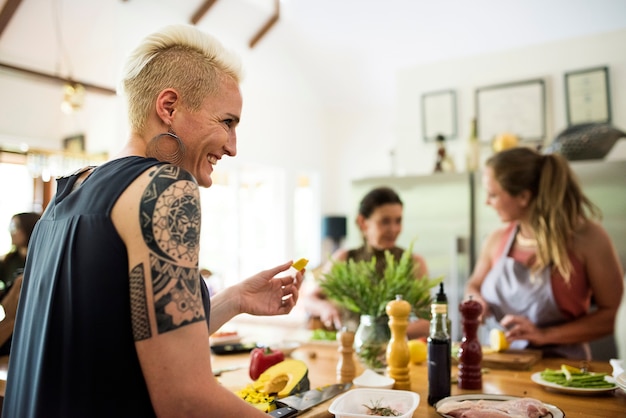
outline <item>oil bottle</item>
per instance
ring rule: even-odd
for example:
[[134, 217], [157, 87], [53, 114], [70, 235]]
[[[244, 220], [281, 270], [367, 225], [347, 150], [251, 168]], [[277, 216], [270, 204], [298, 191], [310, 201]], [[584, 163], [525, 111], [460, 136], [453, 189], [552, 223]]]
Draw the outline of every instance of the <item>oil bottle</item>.
[[442, 282], [439, 288], [439, 292], [436, 296], [434, 301], [431, 305], [431, 312], [430, 333], [427, 341], [428, 349], [428, 402], [431, 406], [440, 400], [450, 395], [451, 385], [451, 341], [447, 315], [447, 298], [444, 292], [444, 287]]

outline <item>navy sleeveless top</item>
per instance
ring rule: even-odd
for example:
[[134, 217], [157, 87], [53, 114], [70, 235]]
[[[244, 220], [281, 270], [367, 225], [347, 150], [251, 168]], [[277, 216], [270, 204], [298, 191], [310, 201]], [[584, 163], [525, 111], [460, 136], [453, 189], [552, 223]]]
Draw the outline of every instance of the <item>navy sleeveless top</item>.
[[[57, 193], [36, 226], [31, 238], [14, 333], [2, 417], [42, 417], [151, 417], [155, 416], [135, 349], [131, 324], [129, 274], [127, 251], [111, 220], [111, 210], [121, 194], [141, 173], [161, 162], [141, 157], [126, 157], [108, 162], [96, 168], [76, 190], [72, 191], [79, 174], [58, 179]], [[208, 321], [210, 308], [207, 287], [199, 276]]]

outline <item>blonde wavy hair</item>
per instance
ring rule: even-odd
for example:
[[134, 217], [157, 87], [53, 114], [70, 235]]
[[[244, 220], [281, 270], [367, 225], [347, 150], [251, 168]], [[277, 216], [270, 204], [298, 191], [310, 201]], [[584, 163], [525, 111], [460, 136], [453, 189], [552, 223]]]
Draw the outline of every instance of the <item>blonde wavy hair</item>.
[[192, 111], [199, 109], [204, 99], [209, 95], [216, 94], [224, 77], [230, 77], [239, 84], [243, 76], [240, 59], [236, 55], [225, 49], [216, 38], [190, 25], [178, 24], [168, 26], [146, 37], [127, 59], [118, 91], [122, 95], [126, 95], [129, 121], [132, 131], [143, 132], [149, 115], [153, 110], [154, 103], [159, 93], [166, 88], [176, 89], [181, 95], [182, 104]]
[[537, 258], [532, 268], [533, 274], [550, 265], [560, 273], [568, 283], [572, 272], [572, 266], [568, 254], [569, 244], [579, 226], [591, 219], [601, 219], [602, 214], [599, 208], [585, 196], [576, 177], [565, 158], [558, 154], [550, 154], [542, 155], [534, 150], [526, 147], [519, 147], [495, 153], [487, 160], [486, 165], [492, 168], [496, 180], [504, 190], [512, 196], [516, 196], [526, 190], [530, 191], [529, 212], [529, 220], [537, 241]]

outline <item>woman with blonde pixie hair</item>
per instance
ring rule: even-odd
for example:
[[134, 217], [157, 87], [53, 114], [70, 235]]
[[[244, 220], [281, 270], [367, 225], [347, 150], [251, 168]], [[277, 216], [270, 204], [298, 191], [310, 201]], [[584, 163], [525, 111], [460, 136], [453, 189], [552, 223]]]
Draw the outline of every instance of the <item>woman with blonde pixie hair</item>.
[[128, 101], [130, 136], [118, 156], [98, 167], [88, 167], [58, 180], [57, 192], [33, 232], [20, 296], [3, 407], [3, 417], [267, 417], [220, 384], [212, 373], [209, 336], [237, 314], [271, 315], [288, 314], [296, 304], [303, 275], [276, 277], [291, 267], [291, 261], [272, 267], [219, 292], [212, 299], [198, 270], [201, 217], [199, 186], [210, 187], [213, 169], [223, 156], [235, 157], [237, 150], [236, 132], [242, 109], [240, 62], [215, 39], [190, 25], [171, 25], [147, 37], [130, 56], [121, 85]]
[[486, 203], [494, 208], [505, 225], [489, 235], [484, 244], [473, 272], [466, 287], [466, 296], [471, 296], [483, 305], [483, 317], [489, 326], [504, 328], [506, 337], [516, 348], [529, 347], [541, 349], [546, 356], [558, 356], [576, 359], [590, 359], [589, 341], [612, 334], [616, 314], [623, 290], [623, 270], [614, 247], [607, 233], [598, 221], [601, 216], [600, 211], [584, 194], [566, 159], [557, 154], [543, 155], [529, 148], [519, 147], [496, 153], [487, 160], [483, 176], [483, 181], [487, 196]]

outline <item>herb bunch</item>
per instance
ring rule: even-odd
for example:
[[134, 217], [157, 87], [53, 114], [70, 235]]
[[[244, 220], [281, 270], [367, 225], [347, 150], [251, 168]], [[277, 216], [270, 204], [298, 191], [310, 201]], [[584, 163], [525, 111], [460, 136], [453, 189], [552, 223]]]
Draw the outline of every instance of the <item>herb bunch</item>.
[[364, 404], [363, 405], [368, 411], [367, 415], [374, 416], [400, 416], [401, 414], [400, 412], [388, 406], [382, 406], [382, 399], [377, 401], [370, 401], [371, 406]]
[[334, 262], [329, 272], [325, 274], [320, 286], [328, 298], [344, 308], [360, 315], [367, 315], [379, 317], [385, 314], [385, 309], [388, 302], [395, 299], [396, 295], [402, 295], [403, 300], [409, 302], [415, 315], [420, 318], [428, 318], [431, 300], [430, 289], [436, 286], [441, 282], [442, 278], [431, 279], [426, 276], [416, 279], [415, 272], [418, 266], [414, 264], [412, 256], [413, 243], [404, 252], [397, 261], [389, 251], [385, 251], [386, 267], [382, 276], [376, 271], [376, 257], [368, 261], [357, 261], [351, 260]]

